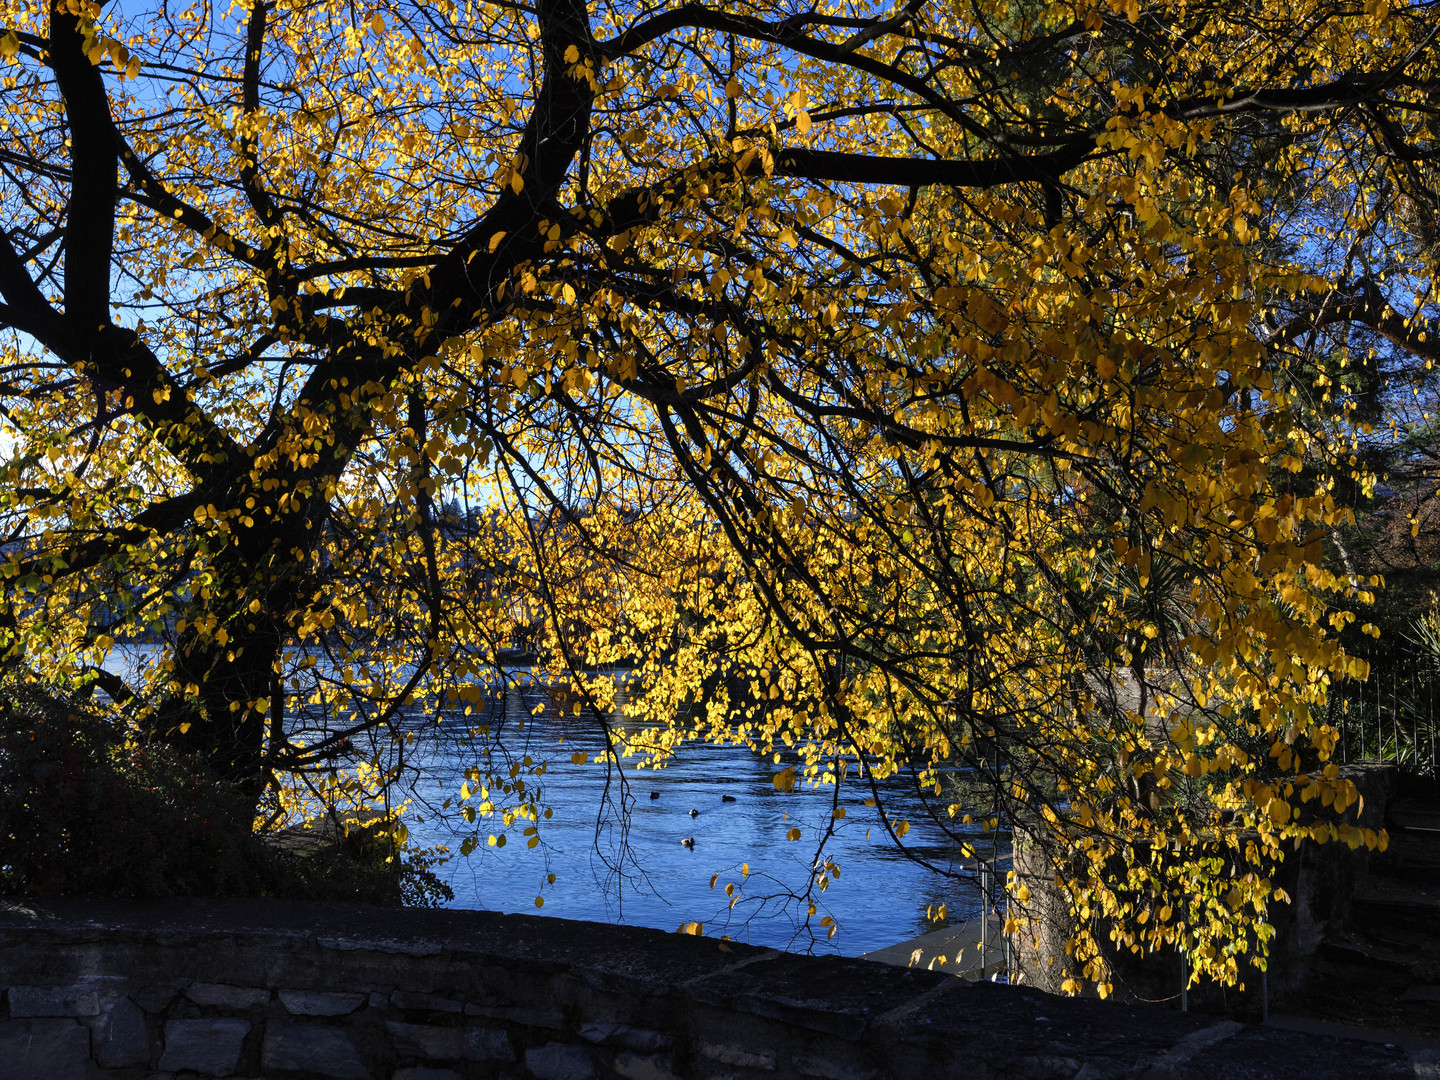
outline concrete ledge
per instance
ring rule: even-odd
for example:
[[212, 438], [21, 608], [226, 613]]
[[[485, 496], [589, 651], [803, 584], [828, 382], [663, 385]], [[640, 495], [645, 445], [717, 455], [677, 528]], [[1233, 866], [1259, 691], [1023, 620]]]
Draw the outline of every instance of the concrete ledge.
[[0, 1065], [7, 1080], [72, 1076], [141, 1078], [156, 1068], [186, 1068], [197, 1076], [433, 1080], [776, 1077], [1077, 1080], [1182, 1080], [1189, 1077], [1412, 1080], [1435, 1066], [1402, 1048], [1243, 1025], [1155, 1009], [1055, 997], [1030, 989], [966, 982], [951, 975], [834, 957], [809, 957], [638, 928], [485, 912], [404, 910], [256, 901], [80, 902], [0, 905], [0, 1047], [26, 1047]]

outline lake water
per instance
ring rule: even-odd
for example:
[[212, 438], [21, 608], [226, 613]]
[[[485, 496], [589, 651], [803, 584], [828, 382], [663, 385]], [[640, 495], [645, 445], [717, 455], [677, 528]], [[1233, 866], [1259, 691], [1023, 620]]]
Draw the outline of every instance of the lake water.
[[[789, 794], [776, 790], [771, 778], [799, 759], [791, 754], [779, 764], [739, 747], [689, 743], [661, 770], [639, 770], [631, 760], [622, 764], [628, 791], [600, 763], [572, 764], [570, 755], [583, 750], [593, 759], [605, 744], [595, 725], [560, 715], [559, 700], [545, 686], [527, 681], [467, 717], [442, 712], [438, 722], [411, 716], [403, 725], [415, 735], [399, 797], [410, 801], [405, 817], [414, 844], [449, 846], [455, 857], [435, 871], [455, 892], [451, 906], [648, 926], [671, 931], [688, 922], [701, 922], [704, 933], [774, 947], [856, 955], [909, 939], [935, 927], [926, 921], [926, 908], [945, 903], [950, 923], [978, 917], [982, 906], [972, 862], [930, 817], [920, 796], [903, 776], [882, 783], [885, 807], [911, 825], [903, 843], [912, 854], [960, 879], [943, 876], [905, 856], [887, 834], [876, 809], [864, 806], [870, 790], [850, 776], [842, 787], [840, 805], [847, 810], [824, 849], [841, 871], [826, 890], [801, 900], [822, 830], [831, 817], [835, 788], [797, 783]], [[502, 738], [507, 753], [549, 763], [539, 782], [555, 815], [539, 825], [540, 844], [527, 848], [523, 820], [507, 830], [497, 818], [468, 824], [444, 800], [457, 796], [466, 768], [482, 763], [470, 729], [487, 720]], [[111, 661], [123, 676], [153, 655], [154, 646], [131, 646]], [[959, 830], [983, 858], [995, 852], [996, 841], [978, 828]], [[1000, 876], [1008, 868], [1009, 836], [998, 837]], [[457, 855], [465, 836], [477, 836], [479, 846], [467, 857]], [[302, 715], [295, 720], [314, 735], [325, 726]], [[505, 848], [488, 846], [487, 836], [505, 831]], [[741, 898], [731, 908], [726, 884]], [[820, 922], [833, 919], [834, 935]], [[806, 924], [809, 901], [817, 908]], [[801, 840], [786, 839], [798, 827]]]
[[[543, 915], [677, 929], [682, 923], [701, 921], [704, 933], [782, 948], [812, 948], [854, 955], [904, 941], [934, 927], [925, 920], [927, 906], [946, 904], [951, 922], [978, 917], [981, 904], [973, 876], [946, 878], [904, 856], [887, 834], [876, 809], [864, 806], [870, 790], [850, 778], [842, 787], [840, 803], [846, 810], [824, 852], [842, 871], [825, 891], [811, 894], [817, 910], [805, 927], [806, 902], [800, 901], [823, 827], [831, 818], [835, 787], [798, 784], [788, 794], [776, 790], [772, 777], [797, 757], [775, 762], [743, 748], [687, 743], [662, 770], [640, 770], [625, 761], [626, 798], [612, 775], [607, 814], [604, 764], [572, 765], [571, 754], [581, 749], [594, 758], [604, 740], [595, 728], [561, 716], [545, 688], [529, 686], [491, 707], [490, 722], [504, 724], [507, 750], [551, 763], [540, 783], [556, 816], [540, 825], [541, 845], [527, 849], [522, 822], [509, 829], [503, 850], [486, 844], [504, 823], [480, 819], [465, 832], [478, 834], [478, 850], [438, 870], [455, 891], [453, 906], [536, 913], [535, 898], [543, 896]], [[413, 841], [459, 846], [452, 815], [434, 812], [446, 796], [454, 795], [476, 752], [456, 739], [443, 739], [418, 755], [408, 822]], [[904, 842], [910, 852], [949, 872], [966, 867], [957, 845], [930, 819], [911, 781], [896, 777], [881, 785], [886, 807], [911, 823]], [[993, 841], [977, 827], [965, 838], [984, 856], [992, 851]], [[1008, 836], [1001, 834], [999, 871], [1008, 869]], [[440, 722], [440, 732], [460, 735], [466, 724]], [[730, 909], [725, 885], [734, 884], [741, 899]], [[819, 922], [828, 915], [838, 928], [832, 939]], [[623, 837], [618, 804], [623, 800], [628, 816]], [[786, 838], [797, 827], [801, 840]]]

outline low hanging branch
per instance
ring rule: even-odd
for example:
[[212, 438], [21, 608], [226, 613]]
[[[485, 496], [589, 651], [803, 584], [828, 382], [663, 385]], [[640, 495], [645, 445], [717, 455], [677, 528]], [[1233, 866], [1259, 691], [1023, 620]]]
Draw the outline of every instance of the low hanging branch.
[[[624, 5], [272, 4], [263, 0], [223, 17], [55, 0], [0, 27], [6, 145], [0, 153], [0, 399], [5, 645], [38, 680], [102, 687], [135, 737], [179, 746], [283, 818], [311, 811], [310, 797], [376, 799], [399, 772], [417, 714], [480, 708], [518, 642], [603, 720], [614, 692], [591, 669], [629, 664], [635, 689], [606, 746], [662, 757], [690, 737], [800, 753], [802, 782], [862, 775], [889, 836], [904, 847], [907, 825], [884, 806], [885, 778], [912, 768], [932, 813], [964, 843], [970, 817], [1000, 815], [1044, 841], [1066, 897], [1138, 949], [1182, 944], [1199, 972], [1228, 980], [1275, 897], [1270, 873], [1297, 837], [1376, 843], [1335, 815], [1355, 794], [1332, 767], [1325, 687], [1363, 668], [1336, 636], [1368, 599], [1370, 584], [1326, 567], [1320, 542], [1349, 512], [1334, 497], [1346, 411], [1305, 413], [1294, 379], [1342, 327], [1366, 328], [1411, 367], [1435, 359], [1436, 296], [1419, 263], [1438, 179], [1429, 101], [1440, 79], [1427, 6], [1361, 13], [1319, 1], [1268, 13], [1113, 3], [809, 11], [680, 4], [639, 20]], [[546, 762], [475, 736], [487, 747], [454, 799], [466, 828], [494, 820], [542, 832]], [[126, 634], [159, 643], [131, 684], [97, 674]], [[1109, 983], [1095, 924], [1081, 920], [1071, 943], [1079, 977]], [[344, 753], [354, 774], [330, 788], [308, 785]], [[959, 766], [975, 789], [947, 788], [941, 774]], [[1336, 267], [1375, 265], [1359, 288]], [[1355, 43], [1342, 70], [1324, 42]]]

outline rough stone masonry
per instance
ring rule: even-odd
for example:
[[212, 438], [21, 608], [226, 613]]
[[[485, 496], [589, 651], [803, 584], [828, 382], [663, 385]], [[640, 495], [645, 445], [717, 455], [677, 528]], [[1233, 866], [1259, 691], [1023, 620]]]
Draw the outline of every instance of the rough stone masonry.
[[1161, 1010], [1066, 998], [853, 959], [805, 956], [639, 928], [484, 912], [399, 910], [345, 905], [247, 901], [69, 902], [0, 905], [0, 1077], [4, 1080], [186, 1080], [221, 1077], [305, 1080], [643, 1080], [808, 1077], [831, 1079], [1170, 1080], [1224, 1078], [1440, 1080], [1440, 1057], [1376, 1044], [1317, 1037]]

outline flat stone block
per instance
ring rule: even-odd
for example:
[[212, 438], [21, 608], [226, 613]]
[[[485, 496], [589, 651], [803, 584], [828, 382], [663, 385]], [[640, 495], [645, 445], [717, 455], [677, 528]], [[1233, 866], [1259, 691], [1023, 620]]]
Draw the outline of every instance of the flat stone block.
[[219, 1076], [230, 1076], [237, 1068], [244, 1038], [251, 1028], [247, 1021], [231, 1018], [171, 1020], [164, 1027], [164, 1049], [159, 1064], [161, 1070], [172, 1071], [188, 1070]]
[[552, 1042], [540, 1047], [527, 1050], [524, 1056], [525, 1067], [539, 1080], [593, 1080], [597, 1074], [590, 1051], [583, 1047], [568, 1044]]
[[671, 1069], [669, 1060], [660, 1056], [635, 1054], [631, 1052], [622, 1052], [615, 1057], [613, 1068], [615, 1072], [626, 1080], [678, 1080]]
[[349, 1034], [342, 1029], [319, 1024], [296, 1023], [279, 1025], [267, 1032], [262, 1049], [262, 1067], [267, 1073], [273, 1070], [308, 1071], [343, 1080], [373, 1080]]
[[187, 984], [189, 980], [179, 980], [173, 982], [156, 984], [148, 986], [132, 988], [127, 996], [146, 1013], [158, 1013], [163, 1012]]
[[371, 992], [368, 997], [368, 1001], [369, 1007], [382, 1010], [388, 1008], [389, 1000], [387, 994], [376, 992]]
[[811, 957], [789, 954], [778, 954], [745, 963], [737, 970], [715, 974], [688, 984], [687, 990], [694, 999], [720, 1008], [753, 1014], [853, 1041], [860, 1039], [875, 1019], [919, 998], [945, 980], [955, 981], [953, 976], [923, 970], [891, 968], [880, 974], [871, 960], [833, 956]]
[[0, 1023], [0, 1068], [7, 1080], [89, 1080], [90, 1031], [72, 1019], [14, 1019]]
[[462, 1002], [436, 995], [398, 990], [390, 995], [390, 1005], [398, 1009], [433, 1011], [459, 1014], [462, 1010]]
[[148, 1063], [150, 1059], [150, 1040], [143, 1011], [127, 997], [117, 1000], [95, 1032], [95, 1056], [98, 1063], [105, 1068], [117, 1068]]
[[871, 1080], [877, 1075], [873, 1069], [863, 1069], [844, 1064], [830, 1059], [813, 1056], [799, 1056], [794, 1059], [794, 1068], [797, 1073], [806, 1077], [816, 1077], [822, 1080]]
[[361, 993], [341, 993], [299, 990], [279, 990], [279, 999], [289, 1013], [293, 1015], [318, 1016], [336, 1016], [347, 1015], [359, 1008], [366, 999], [366, 995]]
[[7, 991], [11, 1018], [42, 1017], [68, 1017], [95, 1016], [101, 1013], [100, 998], [93, 984], [79, 983], [68, 986], [57, 987], [13, 986]]
[[212, 983], [192, 983], [185, 991], [186, 996], [195, 1003], [201, 1005], [237, 1009], [246, 1009], [269, 1002], [270, 992], [267, 988], [246, 987]]
[[770, 1070], [776, 1069], [776, 1059], [773, 1052], [765, 1051], [756, 1052], [737, 1046], [702, 1043], [699, 1048], [701, 1054], [705, 1057], [723, 1064]]
[[412, 1024], [389, 1020], [385, 1026], [391, 1035], [397, 1055], [401, 1057], [414, 1057], [447, 1060], [457, 1060], [467, 1056], [466, 1030], [462, 1028]]
[[426, 957], [440, 954], [443, 950], [441, 943], [419, 940], [386, 938], [381, 936], [363, 937], [320, 936], [315, 939], [320, 947], [337, 951], [371, 951], [389, 954], [416, 957]]
[[591, 1022], [579, 1028], [577, 1033], [583, 1038], [593, 1043], [624, 1046], [628, 1049], [641, 1052], [658, 1050], [668, 1045], [670, 1039], [658, 1031], [610, 1022]]
[[473, 1027], [466, 1029], [466, 1055], [470, 1060], [485, 1061], [513, 1061], [516, 1057], [507, 1031], [499, 1029]]
[[453, 1069], [435, 1068], [424, 1066], [412, 1066], [402, 1068], [395, 1071], [392, 1076], [392, 1080], [462, 1080], [460, 1074]]
[[488, 1006], [466, 1005], [465, 1015], [499, 1020], [524, 1026], [546, 1028], [559, 1031], [565, 1030], [567, 1026], [564, 1016], [557, 1010], [545, 1010], [520, 1007]]

